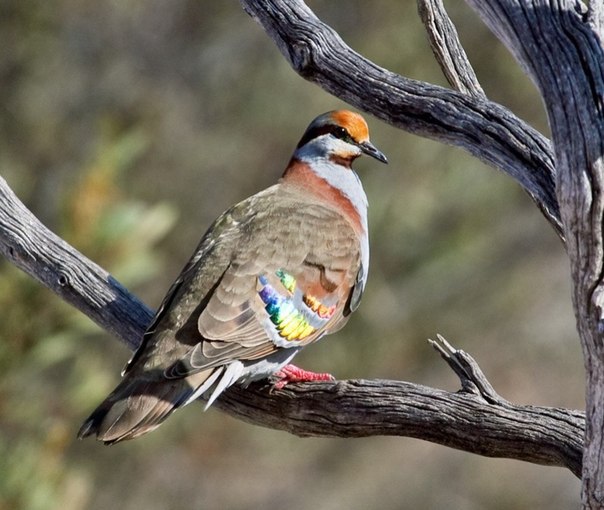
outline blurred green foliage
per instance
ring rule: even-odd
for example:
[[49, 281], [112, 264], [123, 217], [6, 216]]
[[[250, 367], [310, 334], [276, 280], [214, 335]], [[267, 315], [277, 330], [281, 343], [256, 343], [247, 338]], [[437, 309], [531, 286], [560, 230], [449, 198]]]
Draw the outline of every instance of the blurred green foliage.
[[[140, 2], [3, 0], [0, 4], [0, 173], [42, 221], [155, 307], [213, 219], [230, 205], [276, 181], [307, 123], [317, 114], [345, 105], [296, 75], [261, 29], [233, 2], [183, 0]], [[213, 410], [203, 414], [197, 405], [186, 407], [155, 432], [133, 442], [109, 448], [74, 438], [80, 423], [116, 382], [129, 352], [114, 339], [9, 264], [0, 267], [0, 510], [29, 509], [291, 508], [359, 509], [444, 508], [558, 508], [576, 505], [580, 485], [565, 470], [483, 458], [408, 439], [372, 438], [357, 440], [302, 439], [241, 423]], [[371, 270], [362, 305], [345, 330], [301, 353], [300, 365], [345, 377], [389, 377], [455, 390], [459, 383], [424, 341], [438, 333], [475, 356], [498, 391], [513, 402], [582, 407], [582, 363], [572, 315], [565, 250], [535, 207], [515, 183], [458, 150], [417, 138], [368, 118], [373, 142], [389, 156], [390, 166], [380, 168], [368, 160], [356, 165], [370, 200]], [[308, 4], [355, 49], [385, 68], [416, 79], [446, 84], [431, 55], [413, 2], [315, 1]], [[450, 12], [486, 93], [547, 134], [547, 124], [535, 90], [498, 42], [462, 4], [451, 3]]]
[[[0, 423], [0, 508], [14, 509], [80, 508], [87, 499], [86, 477], [69, 463], [67, 451], [73, 440], [73, 426], [81, 417], [81, 412], [93, 400], [99, 400], [112, 388], [114, 367], [107, 363], [108, 345], [94, 344], [92, 338], [101, 336], [99, 328], [73, 308], [57, 299], [33, 280], [4, 263], [0, 284], [0, 305], [3, 311], [0, 350], [0, 411], [3, 417]], [[156, 244], [174, 224], [175, 211], [167, 205], [152, 206], [123, 196], [119, 183], [147, 147], [147, 141], [139, 132], [127, 132], [119, 135], [102, 135], [98, 149], [68, 189], [61, 190], [58, 234], [109, 269], [126, 285], [137, 285], [156, 275], [161, 267]]]

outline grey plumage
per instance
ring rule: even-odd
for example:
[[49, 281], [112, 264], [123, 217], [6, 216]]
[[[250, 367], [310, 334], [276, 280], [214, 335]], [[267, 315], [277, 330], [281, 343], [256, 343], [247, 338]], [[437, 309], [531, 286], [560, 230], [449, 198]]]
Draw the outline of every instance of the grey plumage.
[[228, 387], [237, 382], [245, 384], [271, 375], [286, 365], [302, 347], [342, 327], [358, 305], [365, 285], [369, 259], [365, 194], [350, 163], [363, 152], [385, 163], [385, 157], [369, 142], [366, 122], [359, 115], [344, 110], [323, 114], [311, 123], [279, 183], [234, 206], [218, 218], [203, 237], [193, 255], [165, 297], [139, 348], [124, 370], [122, 381], [83, 424], [78, 434], [80, 438], [95, 434], [99, 440], [110, 443], [133, 438], [154, 429], [176, 409], [205, 394], [209, 405]]
[[[319, 339], [324, 330], [297, 345], [278, 348], [264, 330], [265, 309], [256, 292], [257, 274], [272, 273], [282, 268], [293, 274], [326, 271], [341, 277], [346, 296], [341, 296], [339, 301], [346, 301], [357, 276], [360, 260], [357, 235], [343, 216], [323, 203], [303, 198], [295, 187], [280, 183], [232, 208], [220, 217], [205, 235], [192, 258], [173, 285], [163, 302], [139, 349], [124, 371], [124, 379], [82, 426], [78, 437], [94, 434], [107, 443], [133, 438], [153, 429], [177, 408], [188, 402], [199, 387], [213, 375], [223, 390], [238, 379], [221, 381], [233, 359], [248, 363], [238, 375], [247, 381], [268, 376], [296, 353], [298, 347]], [[339, 329], [346, 320], [341, 312], [332, 321], [331, 330]], [[254, 370], [254, 362], [271, 355], [278, 359], [264, 363], [261, 370]]]

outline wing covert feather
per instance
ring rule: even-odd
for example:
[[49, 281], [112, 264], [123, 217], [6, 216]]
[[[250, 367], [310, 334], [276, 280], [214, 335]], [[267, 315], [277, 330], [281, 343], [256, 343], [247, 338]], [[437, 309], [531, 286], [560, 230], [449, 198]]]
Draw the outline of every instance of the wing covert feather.
[[[169, 345], [172, 364], [164, 368], [170, 377], [182, 377], [235, 359], [251, 360], [266, 356], [281, 348], [302, 346], [317, 340], [326, 333], [339, 329], [347, 320], [343, 312], [361, 264], [360, 246], [357, 234], [347, 220], [336, 211], [320, 203], [301, 203], [298, 198], [277, 185], [226, 212], [204, 236], [194, 256], [183, 271], [164, 300], [148, 334], [145, 358], [150, 358], [149, 351], [161, 351], [163, 345]], [[288, 326], [299, 336], [288, 340], [272, 315], [268, 312], [269, 306], [263, 297], [269, 289], [276, 298], [290, 300], [315, 327], [303, 333], [304, 322]], [[177, 343], [164, 337], [163, 332], [185, 330]], [[296, 288], [291, 287], [290, 276]], [[311, 317], [320, 313], [325, 316]]]

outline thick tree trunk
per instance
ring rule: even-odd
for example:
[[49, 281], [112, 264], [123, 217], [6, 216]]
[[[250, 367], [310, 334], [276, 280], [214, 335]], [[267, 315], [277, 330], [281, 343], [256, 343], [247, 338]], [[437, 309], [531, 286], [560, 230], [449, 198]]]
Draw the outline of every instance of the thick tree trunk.
[[[573, 285], [573, 300], [586, 368], [586, 400], [587, 422], [584, 458], [582, 501], [589, 508], [604, 508], [604, 447], [602, 440], [604, 429], [604, 345], [602, 311], [604, 285], [602, 239], [603, 211], [604, 93], [604, 51], [599, 24], [589, 23], [592, 16], [599, 20], [599, 15], [586, 16], [587, 12], [578, 12], [578, 3], [568, 1], [508, 1], [468, 0], [492, 29], [507, 45], [539, 87], [548, 113], [556, 161], [557, 178], [556, 187], [570, 262]], [[601, 2], [591, 2], [597, 10], [601, 10]]]
[[[584, 456], [582, 500], [587, 508], [604, 508], [604, 350], [602, 230], [603, 212], [604, 88], [602, 39], [604, 22], [604, 6], [601, 0], [589, 2], [589, 7], [569, 0], [467, 0], [498, 37], [503, 41], [540, 89], [547, 111], [552, 132], [555, 163], [551, 169], [545, 157], [534, 163], [539, 169], [537, 174], [554, 176], [557, 202], [548, 197], [548, 185], [543, 186], [518, 175], [519, 168], [526, 168], [527, 159], [503, 140], [480, 149], [452, 125], [441, 124], [446, 134], [422, 124], [436, 109], [431, 106], [432, 97], [442, 92], [380, 70], [353, 52], [301, 2], [240, 0], [244, 7], [265, 29], [298, 72], [339, 97], [404, 129], [459, 145], [509, 174], [525, 187], [567, 244], [573, 280], [573, 300], [586, 368], [587, 440]], [[480, 111], [481, 105], [491, 112], [490, 125], [511, 126], [499, 109], [483, 100], [483, 92], [468, 66], [454, 31], [439, 0], [419, 0], [420, 12], [430, 34], [432, 47], [450, 83], [472, 101], [474, 112]], [[481, 141], [491, 132], [479, 119], [467, 113], [454, 96], [447, 96], [448, 110], [457, 119], [465, 118], [463, 132], [470, 125], [482, 132]], [[514, 121], [515, 129], [530, 153], [536, 139], [521, 121]], [[360, 78], [364, 85], [359, 87], [352, 78], [346, 82], [340, 78], [350, 68], [361, 69]], [[388, 94], [382, 95], [378, 83], [388, 82]], [[411, 89], [415, 89], [412, 99], [406, 96]]]

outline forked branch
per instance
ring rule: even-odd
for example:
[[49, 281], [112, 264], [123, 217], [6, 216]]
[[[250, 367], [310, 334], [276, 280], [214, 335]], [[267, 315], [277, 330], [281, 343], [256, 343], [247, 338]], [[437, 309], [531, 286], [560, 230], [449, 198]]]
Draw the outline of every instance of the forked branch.
[[264, 29], [273, 40], [296, 72], [342, 100], [403, 130], [428, 138], [463, 148], [473, 155], [507, 174], [519, 183], [532, 198], [560, 237], [564, 240], [555, 190], [555, 163], [549, 140], [505, 108], [478, 95], [470, 95], [401, 76], [381, 68], [348, 47], [335, 31], [323, 22], [300, 0], [239, 0], [244, 8]]
[[[465, 390], [453, 393], [406, 382], [378, 380], [359, 380], [293, 385], [270, 394], [266, 387], [255, 385], [247, 389], [231, 388], [214, 405], [236, 417], [258, 425], [288, 431], [300, 436], [359, 437], [378, 435], [408, 436], [487, 456], [512, 458], [542, 464], [565, 466], [578, 476], [580, 471], [584, 418], [581, 412], [562, 409], [514, 405], [495, 399], [482, 389], [486, 380], [473, 360], [460, 351], [449, 349], [447, 355], [449, 364], [459, 365]], [[23, 270], [78, 308], [99, 325], [116, 336], [131, 348], [136, 348], [153, 313], [106, 272], [44, 227], [17, 198], [4, 180], [0, 178], [0, 251]], [[477, 390], [468, 390], [470, 381]]]
[[590, 1], [588, 11], [583, 3], [570, 0], [468, 0], [469, 4], [505, 45], [539, 88], [548, 116], [557, 163], [556, 189], [566, 239], [571, 271], [573, 302], [585, 362], [587, 419], [582, 492], [582, 502], [585, 508], [604, 508], [604, 368], [604, 330], [602, 326], [604, 305], [604, 132], [604, 55], [603, 10], [602, 1]]
[[[270, 394], [265, 386], [255, 385], [247, 389], [231, 388], [214, 405], [237, 417], [255, 424], [288, 431], [301, 436], [352, 437], [391, 435], [415, 437], [481, 455], [511, 458], [542, 464], [564, 466], [580, 476], [585, 421], [583, 413], [564, 409], [513, 405], [498, 395], [470, 356], [449, 346], [443, 339], [433, 344], [462, 380], [462, 390], [453, 393], [407, 382], [358, 380], [294, 385]], [[558, 203], [556, 198], [554, 161], [549, 141], [506, 109], [484, 98], [477, 84], [456, 85], [463, 93], [411, 80], [382, 69], [351, 50], [332, 29], [320, 21], [300, 0], [240, 0], [245, 8], [269, 33], [297, 72], [351, 104], [407, 131], [461, 147], [511, 176], [530, 194], [559, 235], [563, 238]], [[132, 348], [138, 344], [153, 313], [106, 272], [49, 231], [18, 200], [4, 181], [0, 178], [0, 251], [16, 265], [41, 282]]]

